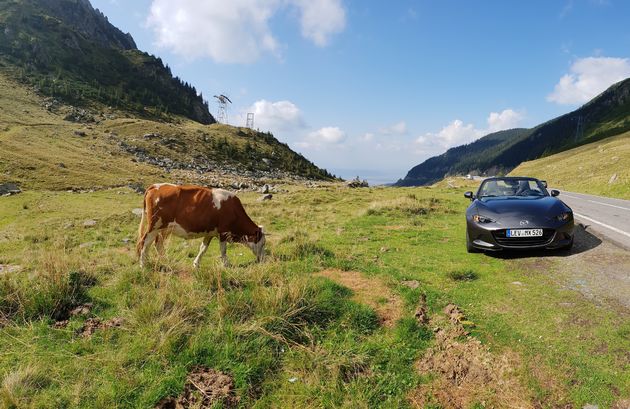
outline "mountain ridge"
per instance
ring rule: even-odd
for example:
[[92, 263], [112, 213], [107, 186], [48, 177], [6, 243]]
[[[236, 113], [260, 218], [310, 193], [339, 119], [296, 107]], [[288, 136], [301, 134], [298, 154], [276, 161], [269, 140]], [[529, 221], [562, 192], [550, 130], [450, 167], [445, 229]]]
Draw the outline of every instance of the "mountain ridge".
[[430, 185], [447, 176], [469, 173], [483, 175], [508, 173], [523, 162], [537, 159], [616, 135], [630, 130], [630, 79], [626, 79], [611, 86], [590, 101], [575, 110], [528, 129], [501, 131], [506, 133], [503, 138], [497, 138], [497, 133], [487, 135], [469, 144], [452, 148], [443, 154], [428, 159], [412, 168], [403, 179], [397, 180], [396, 185], [405, 186]]
[[217, 122], [209, 111], [208, 104], [193, 86], [173, 75], [169, 67], [159, 58], [138, 50], [132, 37], [113, 26], [101, 12], [93, 8], [88, 0], [6, 0], [0, 3], [0, 64], [12, 72], [12, 76], [27, 84], [35, 86], [44, 95], [54, 97], [74, 105], [88, 107], [96, 105], [111, 106], [145, 117], [168, 120], [170, 114], [180, 115], [204, 124]]

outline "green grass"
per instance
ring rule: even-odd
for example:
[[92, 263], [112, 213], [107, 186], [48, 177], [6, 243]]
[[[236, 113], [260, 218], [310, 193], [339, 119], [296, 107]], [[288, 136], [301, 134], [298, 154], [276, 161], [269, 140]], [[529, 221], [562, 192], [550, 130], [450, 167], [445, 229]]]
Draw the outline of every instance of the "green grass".
[[[571, 191], [626, 199], [630, 199], [630, 131], [622, 134], [529, 162], [524, 162], [511, 172], [512, 175], [531, 176], [547, 180], [550, 186]], [[615, 174], [617, 179], [611, 180]]]
[[[20, 407], [153, 407], [162, 397], [180, 394], [188, 371], [199, 363], [232, 374], [243, 407], [406, 407], [408, 393], [431, 378], [416, 372], [414, 363], [434, 341], [432, 328], [417, 324], [413, 316], [420, 293], [426, 293], [430, 316], [437, 316], [448, 303], [457, 303], [472, 323], [472, 333], [497, 354], [507, 352], [518, 356], [518, 377], [530, 393], [529, 399], [547, 408], [563, 402], [577, 406], [593, 402], [603, 408], [630, 394], [630, 371], [627, 364], [630, 324], [623, 316], [591, 304], [577, 293], [557, 286], [548, 272], [525, 266], [518, 260], [504, 260], [465, 252], [462, 213], [467, 203], [461, 196], [464, 189], [346, 189], [339, 187], [308, 189], [292, 187], [288, 193], [274, 195], [272, 202], [257, 202], [255, 194], [241, 195], [249, 214], [270, 232], [267, 263], [253, 264], [253, 255], [243, 246], [233, 245], [227, 250], [234, 267], [219, 268], [218, 244], [213, 241], [198, 272], [191, 265], [199, 243], [170, 238], [164, 258], [151, 257], [153, 268], [142, 272], [133, 256], [133, 241], [139, 220], [130, 210], [141, 205], [141, 196], [123, 188], [92, 193], [32, 192], [0, 199], [0, 263], [21, 265], [22, 271], [0, 275], [0, 311], [6, 325], [0, 332], [0, 405]], [[393, 328], [380, 327], [374, 310], [352, 300], [352, 290], [312, 274], [325, 269], [352, 270], [387, 284], [404, 302], [403, 316]], [[89, 339], [77, 334], [87, 317], [71, 317], [65, 330], [51, 327], [74, 304], [93, 302], [92, 317], [125, 319], [122, 327], [98, 331]], [[420, 288], [410, 289], [400, 283], [404, 280], [419, 280]], [[97, 220], [96, 227], [82, 227], [86, 219]], [[561, 303], [573, 303], [572, 309], [562, 308]]]

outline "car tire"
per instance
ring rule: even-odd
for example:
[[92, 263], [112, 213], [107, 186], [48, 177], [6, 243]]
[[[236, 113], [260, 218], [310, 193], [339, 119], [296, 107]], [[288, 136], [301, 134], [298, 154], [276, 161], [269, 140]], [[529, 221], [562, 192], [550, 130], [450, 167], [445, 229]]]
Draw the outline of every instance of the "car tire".
[[468, 233], [468, 231], [466, 231], [466, 249], [468, 253], [478, 253], [481, 251], [479, 250], [473, 246], [470, 240]]

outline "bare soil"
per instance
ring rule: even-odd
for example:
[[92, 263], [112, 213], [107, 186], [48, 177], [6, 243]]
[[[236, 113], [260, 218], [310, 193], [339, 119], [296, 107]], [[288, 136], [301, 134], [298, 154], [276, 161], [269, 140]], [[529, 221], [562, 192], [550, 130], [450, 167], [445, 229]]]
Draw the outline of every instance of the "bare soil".
[[218, 404], [225, 408], [230, 408], [237, 407], [239, 403], [239, 397], [235, 394], [233, 378], [229, 375], [213, 369], [204, 367], [195, 367], [188, 375], [182, 394], [178, 398], [170, 397], [163, 399], [156, 405], [156, 409], [184, 409], [188, 408], [203, 409], [214, 407]]
[[377, 278], [364, 276], [362, 273], [354, 271], [345, 271], [334, 269], [317, 272], [316, 275], [326, 277], [352, 290], [354, 301], [368, 305], [373, 308], [379, 317], [383, 326], [392, 328], [398, 319], [402, 317], [404, 309], [404, 304], [400, 297], [393, 293], [390, 288]]
[[113, 328], [121, 326], [123, 322], [123, 318], [115, 317], [107, 321], [103, 321], [97, 317], [93, 317], [86, 320], [83, 326], [78, 332], [82, 337], [86, 338], [90, 337], [98, 330]]
[[517, 354], [508, 352], [498, 355], [493, 354], [475, 338], [467, 336], [467, 331], [462, 323], [467, 322], [464, 314], [455, 304], [449, 304], [444, 311], [444, 315], [432, 318], [430, 322], [436, 333], [436, 344], [417, 362], [416, 367], [420, 373], [433, 376], [431, 381], [418, 387], [409, 394], [409, 401], [413, 407], [423, 408], [433, 404], [448, 409], [470, 408], [477, 403], [487, 407], [528, 409], [537, 407], [527, 399], [529, 392], [522, 384], [515, 370], [521, 366]]

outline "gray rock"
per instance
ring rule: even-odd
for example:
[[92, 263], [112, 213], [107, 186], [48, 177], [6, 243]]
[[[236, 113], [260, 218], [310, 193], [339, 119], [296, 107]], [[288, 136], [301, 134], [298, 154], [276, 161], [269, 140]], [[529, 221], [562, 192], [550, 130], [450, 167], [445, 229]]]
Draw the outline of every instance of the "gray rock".
[[92, 227], [96, 225], [97, 224], [96, 220], [88, 219], [89, 220], [85, 220], [83, 224], [84, 227]]
[[415, 289], [419, 287], [420, 285], [419, 281], [417, 280], [405, 280], [407, 281], [402, 281], [401, 284], [412, 289]]
[[271, 194], [264, 194], [266, 195], [262, 195], [258, 200], [259, 201], [267, 201], [272, 199], [273, 195]]
[[86, 136], [86, 132], [78, 130], [75, 130], [74, 133], [74, 135], [82, 137], [85, 137]]
[[159, 138], [161, 135], [159, 133], [155, 132], [156, 133], [148, 133], [143, 135], [144, 138], [146, 139], [150, 139]]
[[23, 268], [19, 265], [8, 265], [0, 264], [0, 274], [4, 274], [17, 272], [21, 270]]
[[615, 174], [613, 174], [609, 180], [608, 184], [611, 184], [615, 183], [618, 178], [618, 176], [615, 172]]
[[79, 248], [84, 249], [82, 248], [87, 248], [92, 247], [97, 243], [95, 242], [87, 242], [79, 245]]
[[141, 217], [143, 213], [143, 209], [141, 208], [133, 208], [131, 212], [135, 215], [139, 217]]
[[260, 190], [260, 193], [267, 194], [270, 192], [270, 186], [267, 184], [266, 184], [262, 186]]
[[364, 180], [360, 180], [358, 176], [354, 179], [346, 182], [346, 186], [350, 188], [354, 188], [369, 187], [368, 181]]
[[5, 184], [0, 184], [0, 196], [8, 196], [21, 193], [21, 189], [19, 188], [17, 184], [11, 183], [3, 183]]

